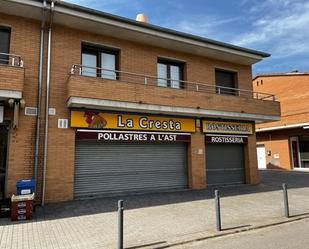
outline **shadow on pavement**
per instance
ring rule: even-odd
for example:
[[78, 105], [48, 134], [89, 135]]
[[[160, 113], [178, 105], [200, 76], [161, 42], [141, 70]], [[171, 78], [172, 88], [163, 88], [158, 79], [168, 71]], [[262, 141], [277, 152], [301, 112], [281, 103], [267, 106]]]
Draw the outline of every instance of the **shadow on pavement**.
[[[286, 183], [289, 189], [296, 188], [302, 188], [309, 187], [309, 172], [287, 171], [267, 170], [259, 171], [261, 178], [261, 183], [258, 185], [245, 185], [218, 187], [212, 187], [202, 190], [183, 190], [171, 192], [139, 194], [140, 195], [130, 195], [114, 197], [96, 198], [97, 199], [80, 200], [51, 204], [46, 205], [44, 208], [38, 207], [35, 216], [37, 217], [33, 220], [27, 221], [24, 222], [34, 222], [42, 220], [49, 220], [95, 214], [100, 213], [115, 212], [117, 209], [117, 201], [120, 199], [124, 200], [126, 210], [180, 203], [208, 199], [212, 199], [214, 196], [214, 189], [220, 190], [220, 195], [223, 197], [260, 193], [281, 190], [282, 183]], [[5, 225], [16, 224], [15, 222], [11, 222], [7, 219], [0, 219], [0, 225]]]
[[127, 247], [124, 249], [135, 249], [148, 247], [153, 246], [157, 246], [159, 245], [164, 244], [167, 242], [165, 241], [162, 241], [158, 242], [152, 243], [140, 245], [131, 247]]
[[222, 231], [227, 231], [236, 229], [247, 228], [253, 226], [251, 225], [240, 225], [242, 226], [230, 227], [222, 229]]
[[299, 217], [308, 216], [309, 215], [308, 211], [307, 213], [304, 213], [293, 215], [288, 216], [291, 218], [295, 218]]

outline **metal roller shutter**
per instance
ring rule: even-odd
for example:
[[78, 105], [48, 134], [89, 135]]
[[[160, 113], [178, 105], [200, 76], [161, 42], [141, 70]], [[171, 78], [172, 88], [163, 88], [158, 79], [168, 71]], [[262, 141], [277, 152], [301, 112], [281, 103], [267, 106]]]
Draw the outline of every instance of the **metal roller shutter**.
[[214, 144], [206, 143], [206, 162], [207, 184], [210, 185], [222, 185], [237, 184], [241, 184], [245, 183], [245, 176], [244, 155], [243, 144]]
[[102, 141], [77, 141], [76, 145], [75, 172], [75, 181], [74, 188], [75, 198], [83, 198], [102, 195], [129, 192], [135, 192], [164, 189], [174, 189], [187, 187], [187, 151], [185, 143], [116, 143], [102, 143]]

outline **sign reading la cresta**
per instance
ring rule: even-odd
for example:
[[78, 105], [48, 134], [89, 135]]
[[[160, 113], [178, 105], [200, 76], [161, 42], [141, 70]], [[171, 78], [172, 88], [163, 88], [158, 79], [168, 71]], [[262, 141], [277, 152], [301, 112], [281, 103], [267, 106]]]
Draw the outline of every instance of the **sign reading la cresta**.
[[253, 128], [251, 123], [232, 122], [224, 121], [214, 121], [204, 120], [203, 123], [203, 132], [208, 133], [215, 133], [234, 134], [252, 134], [253, 132]]
[[71, 127], [86, 128], [98, 129], [139, 130], [149, 131], [190, 132], [195, 132], [195, 120], [193, 119], [172, 117], [154, 116], [142, 115], [106, 113], [101, 112], [97, 111], [71, 111]]

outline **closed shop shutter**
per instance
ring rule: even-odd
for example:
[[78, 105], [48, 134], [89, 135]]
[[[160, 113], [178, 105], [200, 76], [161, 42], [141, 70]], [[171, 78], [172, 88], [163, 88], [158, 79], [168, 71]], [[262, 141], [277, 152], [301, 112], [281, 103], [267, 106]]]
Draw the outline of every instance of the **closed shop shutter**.
[[240, 184], [245, 183], [245, 174], [244, 151], [243, 144], [216, 144], [206, 143], [206, 162], [207, 184], [210, 185], [219, 185]]
[[83, 198], [128, 192], [137, 192], [155, 190], [187, 188], [187, 151], [185, 143], [105, 143], [101, 141], [76, 141], [75, 178], [74, 190], [75, 198]]

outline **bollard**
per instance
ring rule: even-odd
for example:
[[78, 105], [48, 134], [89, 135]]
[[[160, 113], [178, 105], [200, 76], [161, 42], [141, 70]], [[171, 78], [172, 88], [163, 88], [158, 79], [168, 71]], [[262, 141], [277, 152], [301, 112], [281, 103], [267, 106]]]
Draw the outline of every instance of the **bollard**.
[[289, 212], [288, 194], [287, 190], [287, 186], [284, 182], [282, 185], [283, 191], [284, 208], [285, 217], [288, 218], [290, 217]]
[[216, 218], [216, 227], [217, 231], [221, 231], [221, 217], [220, 202], [220, 198], [219, 191], [217, 190], [215, 190], [215, 202]]
[[118, 203], [118, 249], [123, 249], [123, 215], [124, 209], [123, 204], [123, 200], [119, 200]]

